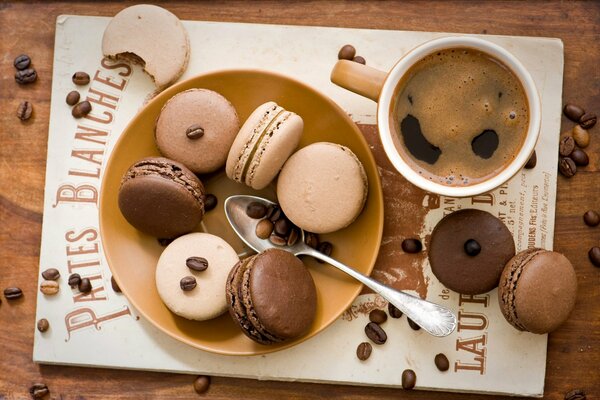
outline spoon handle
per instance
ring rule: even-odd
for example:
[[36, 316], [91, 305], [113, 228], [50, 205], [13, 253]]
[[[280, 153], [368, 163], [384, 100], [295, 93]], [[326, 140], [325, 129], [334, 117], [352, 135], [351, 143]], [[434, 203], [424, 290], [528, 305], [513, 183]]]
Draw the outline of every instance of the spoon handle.
[[447, 336], [453, 332], [457, 323], [456, 317], [450, 309], [409, 294], [394, 289], [358, 272], [346, 265], [311, 248], [307, 246], [297, 253], [299, 254], [308, 255], [326, 262], [339, 269], [364, 284], [396, 307], [422, 328], [433, 336], [442, 337]]

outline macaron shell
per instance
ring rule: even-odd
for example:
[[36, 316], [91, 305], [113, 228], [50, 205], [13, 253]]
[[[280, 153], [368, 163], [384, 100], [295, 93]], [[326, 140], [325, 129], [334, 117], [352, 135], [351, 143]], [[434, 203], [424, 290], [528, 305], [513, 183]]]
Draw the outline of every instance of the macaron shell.
[[330, 233], [346, 227], [354, 221], [360, 213], [365, 203], [368, 190], [368, 184], [365, 171], [359, 160], [349, 148], [336, 144], [324, 142], [318, 142], [307, 146], [294, 153], [283, 166], [278, 179], [277, 188], [277, 194], [279, 202], [286, 216], [296, 225], [305, 230], [316, 233]]
[[[158, 292], [162, 300], [171, 311], [178, 315], [191, 320], [205, 320], [217, 317], [227, 310], [227, 305], [225, 289], [226, 281], [231, 269], [239, 260], [237, 254], [229, 244], [219, 237], [206, 233], [191, 233], [177, 239], [167, 246], [159, 258], [156, 271], [156, 283]], [[186, 260], [192, 256], [203, 257], [208, 261], [208, 268], [203, 271], [195, 271], [187, 267]], [[190, 291], [183, 291], [180, 287], [180, 280], [187, 276], [196, 277], [197, 287]]]
[[[190, 89], [173, 96], [163, 107], [156, 124], [155, 137], [158, 149], [165, 156], [182, 163], [195, 173], [201, 174], [213, 172], [224, 165], [231, 146], [239, 129], [239, 120], [235, 108], [227, 99], [218, 93], [207, 89]], [[186, 132], [189, 127], [196, 124], [204, 128], [204, 135], [196, 139], [187, 138]]]

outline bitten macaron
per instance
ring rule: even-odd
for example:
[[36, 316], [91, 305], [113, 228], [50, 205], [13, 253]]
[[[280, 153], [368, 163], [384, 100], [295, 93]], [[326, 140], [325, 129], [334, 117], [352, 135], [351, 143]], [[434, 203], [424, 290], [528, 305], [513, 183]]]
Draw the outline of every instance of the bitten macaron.
[[290, 157], [283, 167], [279, 176], [277, 186], [277, 196], [281, 207], [285, 215], [297, 226], [307, 231], [321, 234], [337, 231], [350, 225], [358, 216], [362, 210], [368, 194], [368, 181], [363, 165], [355, 154], [347, 147], [337, 144], [325, 142], [317, 142], [309, 145], [299, 150]]
[[500, 308], [507, 321], [518, 330], [541, 334], [552, 332], [567, 320], [575, 305], [577, 290], [577, 280], [573, 266], [565, 256], [559, 253], [537, 248], [533, 248], [518, 253], [510, 259], [501, 275], [498, 294]]
[[297, 147], [302, 135], [304, 124], [302, 118], [296, 114], [286, 110], [272, 101], [261, 105], [250, 115], [238, 133], [228, 154], [226, 166], [226, 173], [229, 178], [258, 190], [265, 188], [276, 177], [284, 163]]
[[312, 324], [316, 313], [317, 296], [314, 282], [310, 273], [301, 260], [290, 253], [279, 249], [270, 249], [239, 262], [231, 271], [227, 279], [226, 292], [230, 315], [240, 327], [245, 335], [258, 343], [267, 345], [296, 338], [306, 333]]
[[173, 238], [193, 231], [202, 220], [204, 213], [204, 187], [201, 181], [188, 169], [183, 165], [175, 161], [160, 157], [152, 157], [143, 159], [135, 163], [127, 170], [122, 179], [118, 195], [118, 204], [121, 212], [127, 221], [133, 226], [144, 233], [160, 238]]

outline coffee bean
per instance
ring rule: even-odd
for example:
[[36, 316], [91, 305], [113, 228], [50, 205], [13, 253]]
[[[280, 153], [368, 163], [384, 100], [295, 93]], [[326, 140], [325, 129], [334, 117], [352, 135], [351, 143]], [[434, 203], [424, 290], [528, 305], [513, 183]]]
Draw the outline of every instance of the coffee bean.
[[191, 276], [186, 276], [180, 280], [180, 286], [181, 290], [186, 291], [190, 291], [194, 289], [197, 285], [197, 282], [195, 277]]
[[566, 104], [563, 109], [563, 112], [566, 117], [575, 122], [578, 122], [580, 119], [585, 113], [585, 111], [581, 108], [575, 105], [571, 104]]
[[402, 381], [402, 388], [406, 390], [410, 390], [413, 389], [416, 384], [416, 379], [417, 379], [416, 375], [414, 371], [410, 369], [407, 369], [403, 371], [402, 376], [401, 383]]
[[48, 395], [50, 392], [46, 384], [42, 383], [35, 383], [29, 388], [29, 392], [33, 399], [41, 399]]
[[401, 311], [391, 303], [388, 303], [388, 312], [391, 318], [397, 319], [401, 317], [403, 315], [402, 311]]
[[269, 237], [269, 241], [273, 244], [277, 246], [286, 246], [287, 244], [287, 240], [284, 238], [280, 236], [275, 234], [271, 234]]
[[37, 79], [37, 73], [35, 69], [29, 68], [26, 69], [17, 71], [15, 74], [15, 81], [19, 84], [27, 84], [35, 82]]
[[255, 231], [256, 236], [261, 239], [268, 239], [271, 235], [273, 231], [273, 224], [270, 220], [266, 219], [261, 219], [256, 226]]
[[579, 123], [580, 126], [585, 129], [591, 129], [596, 124], [597, 120], [597, 118], [595, 114], [587, 113], [580, 118]]
[[50, 325], [48, 320], [44, 318], [43, 318], [39, 320], [38, 319], [37, 326], [38, 331], [42, 333], [47, 331], [49, 329]]
[[568, 178], [569, 178], [573, 177], [576, 173], [577, 170], [576, 165], [572, 159], [568, 157], [562, 157], [559, 163], [559, 172], [564, 176]]
[[600, 224], [600, 214], [597, 212], [593, 210], [588, 210], [584, 215], [583, 217], [585, 224], [591, 227], [594, 227]]
[[435, 356], [434, 361], [437, 368], [441, 371], [447, 371], [449, 368], [449, 361], [447, 357], [442, 353], [440, 353]]
[[351, 45], [347, 44], [342, 47], [339, 51], [338, 55], [338, 59], [353, 60], [354, 57], [356, 53], [356, 49]]
[[23, 294], [21, 289], [17, 287], [9, 287], [4, 289], [4, 297], [8, 300], [14, 300], [20, 298]]
[[60, 272], [55, 268], [49, 268], [42, 272], [42, 276], [45, 280], [49, 280], [54, 281], [59, 279], [60, 277]]
[[537, 162], [537, 156], [535, 151], [534, 151], [527, 162], [524, 167], [526, 169], [532, 169], [536, 166]]
[[72, 288], [78, 287], [81, 281], [81, 277], [78, 273], [74, 273], [69, 276], [68, 281], [69, 286]]
[[472, 256], [476, 256], [480, 253], [481, 249], [480, 245], [477, 241], [473, 239], [468, 239], [464, 244], [464, 249], [467, 255]]
[[79, 284], [78, 283], [78, 288], [81, 293], [88, 293], [92, 291], [92, 287], [91, 282], [89, 278], [82, 278]]
[[21, 121], [25, 121], [29, 120], [31, 116], [33, 111], [33, 107], [30, 101], [22, 101], [19, 105], [17, 109], [16, 115]]
[[421, 327], [412, 320], [411, 319], [407, 317], [407, 321], [409, 325], [413, 330], [417, 331], [421, 329]]
[[384, 310], [377, 309], [373, 309], [369, 314], [369, 320], [372, 322], [379, 324], [379, 325], [387, 321], [388, 316], [387, 315]]
[[591, 261], [594, 266], [599, 267], [600, 267], [600, 247], [595, 246], [591, 248], [588, 253], [589, 260]]
[[365, 333], [370, 340], [374, 343], [380, 345], [385, 343], [387, 339], [387, 335], [383, 329], [377, 324], [373, 322], [369, 322], [365, 327]]
[[268, 205], [267, 208], [267, 212], [264, 218], [271, 219], [271, 217], [275, 212], [278, 208], [278, 206], [276, 205]]
[[274, 233], [282, 237], [287, 237], [288, 233], [291, 228], [291, 223], [286, 219], [288, 218], [281, 218], [275, 222], [274, 225]]
[[59, 291], [59, 286], [58, 282], [49, 280], [44, 280], [40, 285], [40, 291], [45, 295], [56, 295]]
[[72, 110], [72, 116], [75, 118], [81, 118], [85, 116], [91, 112], [92, 107], [90, 102], [86, 100], [79, 103], [74, 106]]
[[190, 269], [196, 271], [203, 271], [207, 269], [208, 267], [208, 263], [207, 259], [203, 257], [194, 256], [192, 257], [187, 258], [186, 262], [186, 266]]
[[174, 239], [168, 238], [158, 238], [157, 240], [160, 245], [164, 247], [168, 246], [169, 244], [173, 242]]
[[111, 286], [112, 288], [115, 293], [120, 293], [122, 292], [119, 286], [114, 277], [115, 276], [111, 276]]
[[290, 231], [287, 241], [287, 245], [290, 246], [292, 246], [296, 244], [300, 236], [297, 229], [296, 228], [292, 228]]
[[[329, 242], [326, 241], [322, 242], [318, 245], [316, 250], [325, 255], [329, 257], [331, 254], [333, 249], [333, 245]], [[324, 261], [317, 259], [317, 262], [322, 263], [324, 263]]]
[[73, 106], [79, 102], [80, 98], [80, 94], [78, 91], [74, 90], [70, 92], [69, 92], [66, 97], [66, 103], [71, 106]]
[[588, 131], [580, 126], [581, 125], [575, 125], [572, 131], [574, 140], [578, 147], [585, 148], [589, 145], [590, 140], [590, 136]]
[[314, 249], [317, 249], [319, 245], [319, 238], [317, 234], [310, 232], [305, 232], [305, 244]]
[[194, 124], [187, 128], [186, 132], [186, 136], [190, 139], [195, 140], [201, 138], [204, 134], [204, 129], [198, 124]]
[[353, 61], [360, 64], [365, 65], [366, 65], [366, 61], [364, 57], [360, 56], [355, 56], [352, 61]]
[[218, 202], [218, 201], [217, 197], [213, 194], [206, 194], [203, 199], [205, 212], [211, 211], [212, 210], [217, 206]]
[[409, 253], [417, 253], [421, 251], [422, 249], [422, 244], [418, 239], [410, 238], [403, 240], [403, 241], [401, 246], [404, 252]]
[[361, 342], [358, 346], [356, 350], [356, 354], [358, 359], [362, 361], [363, 361], [367, 360], [370, 356], [372, 351], [372, 346], [370, 343], [366, 342]]
[[263, 203], [257, 202], [252, 202], [250, 203], [249, 203], [246, 209], [246, 213], [248, 217], [255, 219], [259, 219], [263, 218], [266, 214], [267, 210], [267, 208]]
[[14, 67], [18, 70], [23, 70], [29, 67], [31, 63], [31, 60], [29, 56], [25, 54], [21, 54], [15, 58], [13, 63]]
[[564, 400], [586, 400], [586, 394], [583, 390], [579, 389], [575, 389], [566, 393], [564, 397]]
[[73, 74], [72, 78], [72, 82], [76, 85], [87, 85], [90, 81], [90, 77], [87, 73], [82, 71], [78, 71]]
[[572, 136], [565, 136], [563, 137], [562, 137], [559, 143], [559, 154], [564, 157], [565, 157], [569, 156], [574, 149], [575, 147], [575, 142]]
[[589, 158], [586, 152], [580, 149], [576, 148], [571, 154], [570, 157], [574, 162], [577, 166], [587, 166], [589, 163]]
[[273, 206], [272, 209], [269, 209], [267, 218], [272, 222], [274, 223], [278, 220], [283, 216], [283, 213], [281, 209], [277, 206]]
[[199, 394], [205, 393], [205, 392], [209, 389], [211, 380], [209, 376], [199, 375], [196, 379], [193, 384], [194, 390]]

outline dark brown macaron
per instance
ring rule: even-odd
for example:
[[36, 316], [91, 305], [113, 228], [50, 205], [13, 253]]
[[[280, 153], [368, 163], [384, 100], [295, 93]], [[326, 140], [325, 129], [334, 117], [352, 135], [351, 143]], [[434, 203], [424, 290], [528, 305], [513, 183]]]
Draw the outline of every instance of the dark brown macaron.
[[498, 295], [500, 308], [506, 320], [518, 330], [541, 334], [552, 332], [567, 320], [575, 304], [577, 289], [576, 275], [573, 266], [566, 257], [559, 253], [537, 248], [533, 248], [518, 253], [507, 263], [500, 280]]
[[[474, 209], [468, 209], [455, 212], [446, 216], [437, 224], [432, 233], [429, 249], [429, 259], [433, 273], [448, 288], [462, 294], [479, 294], [487, 292], [497, 287], [502, 272], [507, 261], [515, 255], [515, 247], [512, 235], [503, 222], [488, 212]], [[471, 251], [473, 247], [478, 250]]]
[[204, 206], [203, 202], [204, 188], [200, 180], [188, 169], [184, 165], [169, 159], [160, 157], [144, 158], [132, 165], [124, 175], [122, 179], [118, 197], [119, 208], [127, 221], [140, 231], [159, 238], [173, 238], [193, 231], [201, 221], [204, 214]]
[[270, 249], [239, 262], [230, 272], [226, 286], [226, 291], [230, 314], [248, 337], [257, 342], [266, 345], [281, 342], [299, 337], [307, 332], [313, 322], [316, 312], [316, 288], [310, 273], [301, 260], [286, 251], [278, 249]]

